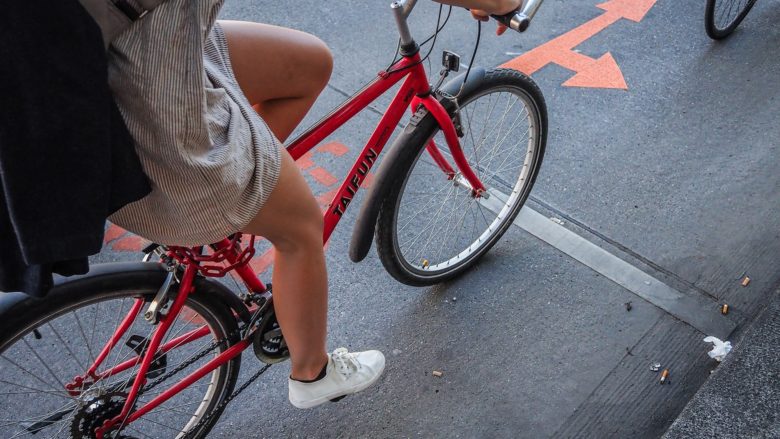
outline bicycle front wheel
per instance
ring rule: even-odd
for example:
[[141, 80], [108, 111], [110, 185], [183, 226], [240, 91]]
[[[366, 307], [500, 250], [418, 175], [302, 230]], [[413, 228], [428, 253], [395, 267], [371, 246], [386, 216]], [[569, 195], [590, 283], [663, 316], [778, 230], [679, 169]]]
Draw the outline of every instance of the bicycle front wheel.
[[[0, 438], [45, 437], [95, 438], [95, 429], [120, 413], [138, 370], [135, 359], [143, 351], [155, 327], [141, 316], [164, 279], [164, 273], [139, 271], [135, 273], [121, 273], [79, 281], [66, 291], [53, 290], [45, 299], [25, 299], [0, 316]], [[228, 308], [196, 287], [161, 343], [170, 350], [153, 361], [134, 408], [140, 407], [200, 366], [228, 348], [235, 341], [236, 321]], [[201, 422], [209, 414], [220, 409], [220, 404], [235, 386], [240, 361], [239, 357], [214, 370], [140, 418], [113, 431], [106, 437], [159, 438], [205, 437], [218, 417]], [[114, 348], [110, 350], [94, 376], [85, 374], [123, 320], [132, 322]], [[73, 377], [84, 377], [83, 383]]]
[[705, 28], [708, 35], [713, 39], [717, 40], [725, 38], [731, 34], [745, 17], [754, 5], [757, 0], [707, 0], [705, 12]]
[[459, 98], [459, 108], [455, 119], [460, 128], [460, 143], [469, 164], [488, 191], [484, 197], [473, 197], [469, 186], [458, 171], [454, 176], [448, 176], [426, 150], [431, 138], [447, 161], [455, 167], [437, 123], [430, 114], [425, 116], [413, 131], [394, 165], [395, 181], [381, 205], [376, 232], [378, 254], [387, 271], [400, 282], [416, 286], [430, 285], [451, 279], [465, 271], [493, 246], [513, 222], [530, 193], [541, 165], [546, 143], [547, 123], [546, 107], [541, 91], [531, 79], [518, 71], [507, 69], [488, 70], [481, 83]]

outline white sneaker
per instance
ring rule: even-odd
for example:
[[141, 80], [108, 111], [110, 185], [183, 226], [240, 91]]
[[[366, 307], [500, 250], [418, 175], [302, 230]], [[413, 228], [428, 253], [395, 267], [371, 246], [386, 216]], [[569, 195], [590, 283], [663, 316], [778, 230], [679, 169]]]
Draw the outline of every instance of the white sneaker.
[[344, 348], [338, 348], [330, 354], [326, 369], [325, 377], [317, 381], [309, 383], [288, 379], [289, 391], [289, 400], [295, 406], [302, 409], [316, 406], [331, 400], [364, 390], [378, 380], [384, 370], [385, 359], [382, 353], [376, 350], [362, 352], [350, 353]]

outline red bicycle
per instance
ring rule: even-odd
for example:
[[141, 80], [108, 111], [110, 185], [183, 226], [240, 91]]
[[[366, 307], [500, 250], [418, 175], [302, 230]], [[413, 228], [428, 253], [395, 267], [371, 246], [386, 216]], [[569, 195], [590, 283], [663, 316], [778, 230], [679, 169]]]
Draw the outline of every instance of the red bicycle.
[[[150, 437], [204, 438], [231, 399], [275, 363], [289, 358], [285, 342], [274, 315], [271, 288], [263, 284], [247, 265], [254, 252], [254, 238], [236, 234], [212, 245], [192, 248], [151, 245], [143, 262], [94, 265], [86, 275], [60, 279], [46, 299], [36, 299], [14, 292], [0, 297], [0, 435], [5, 438], [34, 437], [113, 438]], [[325, 212], [325, 242], [337, 225], [407, 109], [413, 114], [382, 163], [355, 226], [350, 255], [357, 262], [368, 253], [374, 233], [381, 262], [398, 281], [413, 285], [428, 285], [446, 280], [464, 272], [502, 236], [522, 207], [538, 174], [546, 144], [547, 118], [543, 95], [531, 79], [516, 70], [472, 68], [444, 84], [446, 76], [459, 67], [458, 57], [446, 51], [440, 80], [434, 88], [429, 84], [417, 44], [411, 37], [406, 20], [416, 0], [400, 0], [392, 4], [400, 34], [399, 59], [368, 85], [287, 146], [296, 160], [399, 81], [405, 80]], [[241, 353], [250, 346], [265, 365], [236, 390]], [[531, 0], [519, 14], [500, 18], [517, 30], [524, 30], [540, 2]], [[247, 286], [239, 296], [215, 279], [234, 270]]]

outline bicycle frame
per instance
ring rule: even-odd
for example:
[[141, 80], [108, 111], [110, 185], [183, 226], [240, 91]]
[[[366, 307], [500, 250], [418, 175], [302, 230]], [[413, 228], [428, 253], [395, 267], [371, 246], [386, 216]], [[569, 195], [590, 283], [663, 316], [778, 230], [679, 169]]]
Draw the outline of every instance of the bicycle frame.
[[[290, 143], [287, 150], [295, 161], [305, 154], [402, 79], [407, 77], [383, 116], [349, 172], [339, 188], [324, 215], [324, 232], [323, 241], [327, 242], [334, 229], [392, 134], [406, 109], [411, 105], [414, 112], [418, 104], [426, 107], [434, 116], [444, 132], [453, 157], [458, 167], [472, 187], [484, 192], [483, 186], [468, 164], [460, 146], [453, 123], [446, 111], [431, 94], [427, 76], [420, 60], [419, 52], [412, 56], [403, 58], [388, 70], [380, 72], [375, 80], [367, 85], [359, 92]], [[447, 177], [452, 178], [455, 174], [434, 143], [430, 143], [428, 150]]]
[[[426, 74], [419, 53], [404, 57], [387, 70], [379, 73], [378, 77], [290, 143], [287, 150], [296, 161], [405, 77], [404, 81], [324, 213], [324, 225], [323, 243], [327, 241], [385, 146], [407, 108], [414, 112], [421, 104], [431, 113], [441, 127], [456, 166], [476, 197], [481, 196], [484, 187], [468, 164], [461, 149], [453, 122], [445, 109], [432, 95]], [[98, 370], [110, 351], [114, 348], [141, 311], [143, 299], [138, 299], [84, 376], [75, 378], [66, 388], [71, 392], [78, 392], [86, 379], [103, 379], [141, 364], [132, 385], [122, 412], [97, 430], [97, 437], [101, 438], [112, 428], [118, 425], [127, 425], [152, 410], [183, 389], [234, 358], [251, 345], [251, 337], [244, 338], [134, 411], [134, 402], [146, 380], [146, 374], [157, 355], [209, 335], [208, 329], [204, 326], [177, 337], [161, 346], [162, 339], [180, 311], [192, 289], [199, 263], [187, 263], [180, 283], [179, 292], [166, 314], [160, 317], [159, 325], [154, 331], [145, 353], [102, 372]], [[255, 293], [265, 293], [266, 287], [248, 265], [240, 264], [233, 268], [249, 290]], [[453, 179], [457, 173], [431, 140], [426, 149], [442, 170], [444, 178]], [[215, 244], [216, 249], [229, 249], [232, 244], [227, 238]], [[234, 265], [239, 258], [240, 248], [229, 254], [227, 261]]]

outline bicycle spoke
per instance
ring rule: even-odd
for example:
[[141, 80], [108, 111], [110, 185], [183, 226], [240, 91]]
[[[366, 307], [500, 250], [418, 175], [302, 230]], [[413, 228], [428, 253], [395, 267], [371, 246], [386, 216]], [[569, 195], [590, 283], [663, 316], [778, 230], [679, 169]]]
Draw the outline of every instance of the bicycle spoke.
[[[442, 235], [442, 240], [439, 245], [434, 248], [430, 248], [431, 241], [435, 235], [434, 231], [435, 230], [431, 229], [431, 233], [429, 233], [428, 238], [425, 243], [421, 248], [423, 251], [432, 253], [438, 247], [438, 251], [436, 254], [436, 258], [431, 258], [430, 262], [432, 266], [435, 265], [441, 260], [441, 256], [443, 248], [446, 244], [447, 235]], [[441, 229], [447, 231], [451, 230], [450, 226], [453, 218], [454, 217], [453, 212], [447, 214], [445, 219], [446, 223]], [[457, 202], [457, 194], [454, 201]], [[462, 206], [462, 202], [458, 203]], [[418, 260], [420, 259], [418, 256]]]
[[42, 393], [60, 397], [65, 399], [72, 400], [76, 399], [65, 392], [56, 389], [52, 390], [45, 390], [39, 389], [32, 387], [27, 386], [17, 383], [11, 382], [4, 380], [0, 380], [0, 383], [22, 388], [30, 390], [34, 393]]
[[[2, 420], [5, 421], [10, 421], [10, 422], [0, 425], [0, 427], [5, 427], [13, 425], [17, 425], [23, 429], [10, 437], [17, 437], [26, 434], [35, 434], [47, 427], [59, 423], [66, 425], [68, 420], [72, 414], [74, 409], [77, 407], [75, 403], [67, 405], [43, 415], [31, 419], [17, 420], [12, 421], [8, 420]], [[66, 418], [52, 421], [50, 424], [40, 426], [40, 427], [31, 431], [31, 427], [39, 423], [44, 422], [53, 417], [62, 413], [63, 412], [67, 412]], [[59, 433], [60, 429], [55, 435]]]
[[[471, 123], [471, 117], [469, 114], [468, 108], [465, 112], [467, 120], [467, 125], [466, 130], [468, 131], [472, 146], [477, 146], [473, 136], [473, 131], [471, 128], [472, 124]], [[481, 179], [479, 172], [480, 166], [478, 151], [475, 147], [474, 151], [476, 168], [477, 176]]]
[[[158, 390], [152, 391], [146, 391], [140, 396], [149, 401], [160, 394], [169, 389], [164, 387], [163, 387]], [[208, 387], [212, 385], [212, 383], [204, 383], [200, 384], [193, 384], [187, 387], [188, 390], [201, 388]], [[191, 402], [187, 404], [192, 404]]]
[[[454, 230], [456, 231], [460, 229], [466, 217], [468, 212], [471, 209], [466, 209], [461, 216], [460, 220], [456, 223], [456, 226]], [[468, 203], [466, 204], [469, 204], [475, 200], [473, 199], [467, 199]], [[453, 250], [457, 251], [457, 248]], [[458, 253], [460, 253], [459, 250]]]
[[[499, 99], [497, 97], [494, 102], [490, 109], [490, 110], [486, 112], [485, 117], [481, 125], [482, 126], [482, 130], [477, 138], [480, 139], [480, 144], [475, 146], [475, 150], [478, 150], [487, 138], [488, 137], [484, 135], [486, 130], [488, 126], [488, 121], [492, 119], [493, 110], [498, 103]], [[488, 96], [490, 96], [492, 101], [492, 94]]]
[[[162, 405], [157, 407], [152, 411], [155, 411], [160, 410], [167, 411], [173, 413], [185, 415], [191, 417], [193, 413], [190, 413], [168, 407]], [[202, 404], [205, 402], [211, 401], [208, 398], [201, 401], [194, 402], [186, 405]]]
[[141, 435], [148, 438], [153, 439], [157, 439], [151, 436], [150, 436], [135, 428], [130, 425], [128, 425], [124, 427], [126, 429], [132, 431]]
[[[437, 255], [436, 264], [440, 263], [442, 250], [446, 247], [447, 243], [453, 241], [446, 239], [449, 237], [455, 237], [461, 221], [455, 223], [458, 225], [453, 230], [450, 226], [452, 221], [457, 213], [470, 203], [474, 199], [469, 195], [464, 195], [464, 200], [459, 203], [452, 211], [452, 213], [448, 216], [447, 225], [443, 229], [445, 232], [442, 237], [442, 241], [439, 247], [439, 252]], [[429, 243], [427, 243], [423, 248], [428, 248]], [[434, 236], [432, 232], [429, 241]]]
[[[511, 155], [507, 155], [504, 159], [498, 166], [499, 169], [504, 166], [504, 165], [508, 159], [512, 157]], [[498, 173], [498, 171], [493, 171], [491, 175], [488, 179], [489, 180], [496, 176]], [[526, 133], [527, 134], [528, 131], [525, 132], [523, 136], [524, 138]]]
[[65, 385], [57, 376], [51, 369], [47, 363], [41, 358], [37, 352], [29, 343], [26, 338], [21, 339], [23, 342], [36, 358], [43, 366], [46, 370], [54, 379], [60, 386], [61, 388], [65, 389]]
[[[424, 245], [420, 247], [420, 248], [414, 259], [419, 264], [424, 254], [428, 253], [429, 254], [436, 250], [430, 247], [432, 239], [434, 238], [436, 229], [446, 231], [450, 231], [449, 227], [452, 219], [452, 214], [448, 212], [444, 215], [447, 221], [444, 227], [434, 227], [439, 224], [438, 217], [431, 228], [425, 228], [429, 233]], [[458, 196], [462, 193], [457, 189], [454, 190], [453, 202], [458, 203], [459, 206], [463, 206], [463, 202], [457, 202]], [[439, 262], [440, 253], [437, 253], [437, 259], [429, 261], [429, 264], [434, 265]], [[436, 247], [440, 250], [445, 244], [446, 235], [442, 238], [442, 242]], [[443, 203], [439, 211], [440, 212], [450, 203]], [[433, 259], [430, 255], [427, 256]]]
[[729, 7], [728, 12], [726, 15], [726, 16], [728, 20], [727, 22], [731, 22], [731, 15], [734, 5], [734, 1], [729, 1]]
[[96, 358], [92, 353], [89, 341], [87, 339], [80, 321], [74, 309], [71, 313], [74, 317], [79, 330], [80, 335], [81, 335], [89, 354], [89, 355], [91, 359], [95, 359]]
[[742, 16], [746, 9], [750, 8], [755, 1], [756, 0], [728, 0], [724, 1], [715, 2], [715, 4], [712, 19], [716, 28], [724, 30], [733, 25]]
[[[413, 247], [413, 246], [426, 230], [432, 225], [438, 223], [439, 218], [442, 212], [446, 205], [446, 203], [442, 203], [442, 204], [434, 215], [432, 219], [430, 219], [426, 225], [413, 241], [409, 243], [409, 247]], [[417, 253], [412, 261], [416, 260], [420, 257], [422, 253], [426, 251], [426, 246], [423, 246], [421, 250]], [[455, 188], [454, 186], [451, 186], [445, 199], [445, 200], [449, 200], [450, 195], [454, 192]]]
[[[164, 424], [160, 422], [154, 421], [146, 417], [138, 418], [138, 422], [143, 421], [158, 425], [172, 431], [179, 433], [187, 433], [186, 431]], [[120, 429], [124, 426], [124, 422], [120, 425]]]
[[476, 204], [485, 224], [488, 228], [489, 231], [490, 229], [491, 225], [491, 221], [490, 223], [485, 216], [484, 211], [482, 207], [481, 203], [476, 203]]
[[[15, 366], [23, 372], [31, 376], [44, 385], [51, 388], [51, 391], [46, 393], [58, 394], [68, 398], [68, 399], [72, 399], [65, 391], [64, 389], [58, 389], [35, 374], [11, 360], [4, 354], [1, 354], [0, 357], [4, 359], [10, 363]], [[21, 387], [26, 387], [19, 384], [9, 382], [2, 380], [0, 382]], [[36, 389], [30, 388], [34, 390]]]
[[[123, 320], [132, 309], [132, 303], [125, 313], [125, 305], [126, 299], [121, 299], [119, 302], [119, 309], [117, 314], [116, 312], [116, 321], [112, 324], [108, 325], [108, 337], [106, 340], [106, 344], [110, 338], [120, 327]], [[104, 364], [114, 365], [119, 363], [126, 358], [121, 355], [125, 346], [120, 339], [119, 341], [117, 350], [116, 346], [111, 350], [104, 360]], [[112, 377], [105, 377], [97, 380], [94, 384], [102, 391], [106, 391], [106, 389], [111, 389], [113, 385], [107, 382]], [[97, 356], [89, 362], [92, 364], [97, 360]], [[130, 331], [133, 325], [126, 329]]]
[[[498, 152], [499, 148], [503, 146], [504, 142], [512, 133], [515, 127], [519, 126], [519, 120], [524, 120], [523, 116], [528, 114], [523, 110], [515, 119], [509, 129], [505, 129], [497, 130], [498, 135], [501, 135], [503, 132], [503, 137], [497, 139], [494, 145], [489, 154], [491, 158], [489, 162], [486, 166], [490, 167], [494, 158]], [[521, 138], [524, 138], [528, 131], [527, 130]], [[503, 128], [503, 123], [504, 119], [502, 119], [501, 125]], [[507, 154], [507, 157], [511, 157], [511, 154]]]
[[[438, 217], [446, 204], [442, 204], [432, 218], [428, 220], [425, 227], [423, 229], [409, 244], [410, 247], [414, 244], [430, 225], [435, 223], [438, 219]], [[445, 199], [449, 199], [449, 197], [454, 190], [454, 186], [450, 186], [447, 194]]]
[[64, 406], [59, 409], [54, 410], [47, 414], [42, 415], [38, 417], [32, 419], [16, 420], [4, 419], [0, 420], [0, 422], [4, 422], [0, 426], [0, 427], [4, 427], [17, 424], [22, 425], [26, 423], [30, 423], [33, 424], [39, 422], [48, 418], [63, 411], [67, 410], [71, 410], [77, 407], [75, 403], [71, 403], [71, 404]]
[[67, 425], [67, 423], [65, 422], [63, 422], [59, 429], [51, 436], [47, 439], [53, 439], [57, 438]]
[[68, 343], [66, 343], [57, 330], [52, 326], [50, 322], [47, 323], [49, 329], [50, 328], [61, 345], [65, 347], [65, 348], [71, 356], [79, 369], [85, 371], [88, 369], [83, 364], [79, 362], [76, 354], [70, 348]]
[[[496, 129], [501, 125], [502, 125], [510, 111], [514, 106], [516, 102], [512, 102], [511, 98], [507, 97], [506, 107], [500, 119], [493, 125], [493, 129], [491, 131], [495, 132], [496, 137], [497, 141], [494, 144], [493, 150], [495, 150], [496, 146], [498, 143], [498, 137], [502, 133]], [[484, 141], [482, 143], [479, 148], [475, 148], [476, 151], [480, 150], [487, 140], [489, 136], [486, 136]]]

